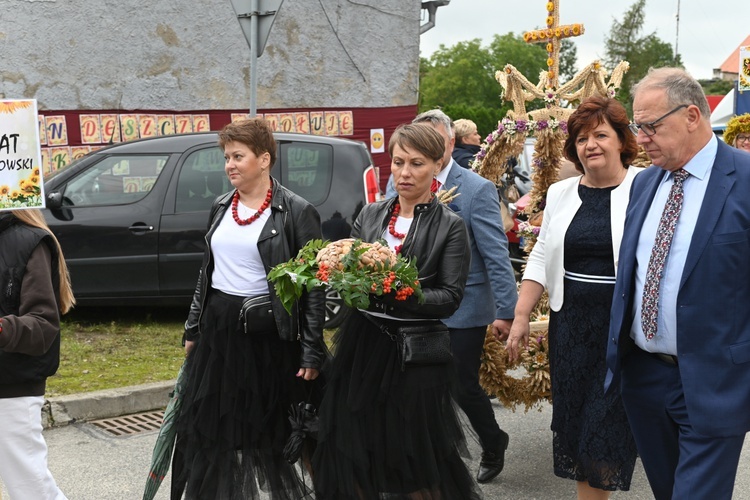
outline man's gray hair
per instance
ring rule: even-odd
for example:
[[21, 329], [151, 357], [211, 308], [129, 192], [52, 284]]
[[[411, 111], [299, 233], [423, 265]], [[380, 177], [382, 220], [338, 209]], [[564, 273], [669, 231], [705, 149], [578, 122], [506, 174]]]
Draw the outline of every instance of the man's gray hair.
[[671, 108], [685, 104], [698, 106], [704, 120], [710, 120], [711, 111], [703, 90], [699, 82], [683, 69], [679, 68], [665, 67], [661, 68], [650, 68], [646, 76], [633, 86], [631, 90], [631, 96], [635, 97], [639, 92], [655, 88], [664, 90], [667, 97], [667, 105]]
[[447, 131], [450, 138], [454, 138], [453, 122], [441, 109], [434, 109], [422, 113], [413, 119], [412, 123], [429, 123], [434, 126], [442, 125]]

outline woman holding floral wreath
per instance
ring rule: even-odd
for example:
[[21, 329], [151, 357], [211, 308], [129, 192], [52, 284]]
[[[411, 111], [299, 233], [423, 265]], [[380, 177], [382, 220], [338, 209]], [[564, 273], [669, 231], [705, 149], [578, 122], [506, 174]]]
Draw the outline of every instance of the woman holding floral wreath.
[[[214, 200], [206, 238], [207, 247], [185, 330], [186, 364], [186, 392], [177, 422], [178, 434], [173, 471], [172, 498], [178, 498], [186, 486], [186, 499], [229, 498], [259, 499], [258, 484], [275, 500], [299, 499], [306, 494], [304, 486], [282, 453], [290, 430], [288, 412], [291, 406], [310, 397], [312, 380], [316, 379], [326, 356], [322, 335], [324, 319], [324, 289], [317, 289], [304, 294], [294, 305], [291, 314], [287, 313], [267, 280], [268, 271], [274, 266], [291, 258], [310, 240], [321, 238], [320, 218], [312, 205], [277, 183], [269, 174], [276, 157], [276, 145], [272, 130], [265, 120], [256, 118], [227, 125], [219, 134], [219, 145], [224, 151], [226, 174], [235, 190]], [[260, 298], [263, 302], [261, 322], [246, 305]]]
[[415, 258], [424, 299], [421, 303], [414, 295], [400, 300], [393, 294], [371, 295], [369, 310], [355, 310], [337, 332], [335, 355], [321, 408], [317, 450], [313, 459], [316, 494], [319, 499], [420, 499], [424, 500], [478, 498], [477, 487], [458, 453], [463, 441], [462, 430], [452, 405], [449, 387], [452, 370], [451, 363], [414, 365], [404, 364], [393, 336], [404, 325], [442, 325], [437, 319], [449, 317], [459, 307], [469, 269], [467, 232], [461, 218], [437, 200], [431, 191], [433, 177], [440, 169], [444, 151], [444, 139], [432, 127], [422, 124], [400, 125], [391, 137], [389, 145], [397, 197], [365, 206], [354, 223], [352, 237], [368, 242], [384, 239], [393, 250], [407, 258]]
[[618, 101], [597, 96], [585, 99], [568, 120], [568, 135], [564, 147], [564, 154], [582, 175], [559, 181], [549, 188], [539, 237], [529, 257], [520, 290], [513, 323], [507, 345], [511, 360], [517, 359], [523, 346], [528, 347], [530, 314], [546, 287], [549, 293], [551, 315], [549, 324], [550, 368], [553, 409], [552, 420], [554, 471], [557, 476], [576, 480], [579, 499], [607, 499], [611, 490], [628, 490], [635, 464], [636, 448], [618, 392], [604, 393], [609, 317], [615, 280], [616, 265], [632, 180], [640, 169], [626, 166], [637, 157], [636, 139], [628, 128], [629, 122], [625, 109]]

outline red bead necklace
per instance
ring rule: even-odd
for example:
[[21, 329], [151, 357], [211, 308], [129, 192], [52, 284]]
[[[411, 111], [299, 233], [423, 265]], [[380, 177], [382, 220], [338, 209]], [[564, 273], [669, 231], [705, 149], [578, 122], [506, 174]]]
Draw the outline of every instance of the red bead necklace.
[[[400, 212], [400, 203], [396, 202], [393, 209], [392, 215], [389, 222], [388, 226], [388, 230], [391, 235], [398, 239], [403, 243], [406, 236], [406, 233], [400, 233], [395, 230], [395, 224], [397, 220], [398, 216]], [[395, 253], [400, 254], [403, 245], [399, 245], [394, 248]]]
[[238, 214], [239, 192], [237, 191], [233, 194], [231, 209], [233, 218], [238, 225], [242, 226], [249, 225], [259, 218], [268, 206], [270, 205], [272, 197], [272, 192], [273, 182], [271, 179], [269, 188], [265, 199], [259, 210], [249, 218], [245, 219], [241, 219]]

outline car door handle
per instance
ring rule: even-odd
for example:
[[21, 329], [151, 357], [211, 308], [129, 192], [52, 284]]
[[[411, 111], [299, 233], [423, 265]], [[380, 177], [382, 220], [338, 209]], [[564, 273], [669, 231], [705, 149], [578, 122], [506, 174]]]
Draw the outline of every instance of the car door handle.
[[141, 223], [136, 223], [128, 228], [131, 232], [137, 234], [141, 234], [152, 231], [154, 230], [154, 226], [148, 225]]

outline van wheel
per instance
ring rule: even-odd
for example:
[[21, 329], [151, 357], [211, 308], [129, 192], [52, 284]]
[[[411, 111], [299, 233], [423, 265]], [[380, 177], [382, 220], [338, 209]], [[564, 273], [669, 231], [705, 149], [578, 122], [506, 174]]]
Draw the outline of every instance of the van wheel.
[[333, 329], [339, 327], [349, 312], [349, 308], [345, 305], [343, 300], [337, 291], [333, 289], [328, 289], [326, 293], [325, 312], [326, 310], [324, 327], [327, 329]]

